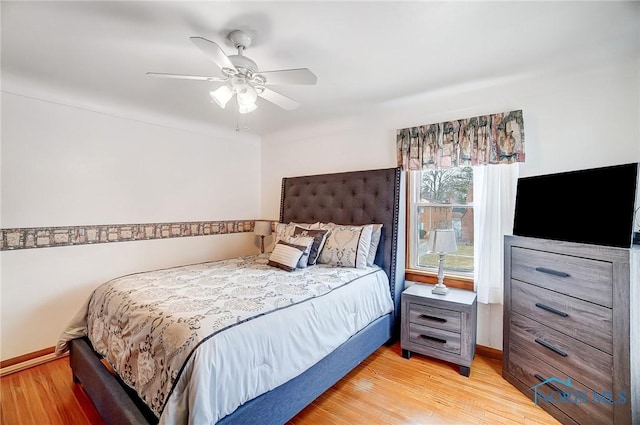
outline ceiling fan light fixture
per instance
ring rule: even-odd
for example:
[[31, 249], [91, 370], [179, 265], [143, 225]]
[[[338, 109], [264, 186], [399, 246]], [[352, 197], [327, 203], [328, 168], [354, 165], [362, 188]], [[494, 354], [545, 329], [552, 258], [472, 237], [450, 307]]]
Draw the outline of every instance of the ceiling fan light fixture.
[[308, 68], [284, 69], [269, 71], [260, 71], [256, 63], [244, 54], [245, 50], [252, 44], [253, 36], [251, 32], [243, 30], [236, 30], [229, 33], [228, 38], [237, 49], [237, 55], [228, 55], [217, 43], [198, 36], [188, 38], [217, 66], [222, 75], [210, 76], [160, 73], [148, 72], [147, 75], [158, 77], [213, 82], [222, 84], [215, 90], [210, 92], [210, 96], [217, 105], [224, 109], [229, 102], [235, 97], [236, 101], [234, 105], [239, 113], [246, 114], [256, 110], [257, 106], [256, 102], [258, 97], [285, 110], [293, 110], [300, 106], [297, 102], [266, 87], [274, 85], [309, 85], [316, 84], [317, 78]]
[[224, 109], [229, 100], [233, 97], [233, 91], [229, 86], [225, 85], [215, 90], [210, 92], [210, 95], [215, 102], [222, 108]]
[[238, 103], [243, 106], [255, 105], [257, 98], [257, 92], [252, 86], [248, 85], [243, 85], [236, 89], [237, 93]]
[[257, 105], [254, 103], [252, 104], [245, 105], [241, 104], [239, 106], [239, 113], [244, 114], [246, 114], [254, 111], [257, 109]]

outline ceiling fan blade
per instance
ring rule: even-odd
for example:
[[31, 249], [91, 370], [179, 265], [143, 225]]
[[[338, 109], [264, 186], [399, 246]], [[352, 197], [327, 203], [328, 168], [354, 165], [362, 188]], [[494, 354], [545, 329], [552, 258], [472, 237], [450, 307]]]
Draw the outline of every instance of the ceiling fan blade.
[[262, 92], [258, 92], [258, 96], [278, 106], [283, 109], [288, 110], [292, 110], [297, 109], [300, 105], [299, 103], [293, 100], [270, 89], [264, 88]]
[[188, 75], [178, 74], [158, 73], [152, 72], [148, 72], [145, 74], [153, 77], [168, 78], [177, 79], [198, 80], [202, 81], [219, 82], [227, 80], [219, 77], [205, 76]]
[[266, 80], [265, 85], [311, 85], [316, 84], [317, 78], [315, 74], [305, 67], [300, 69], [292, 69], [271, 71], [259, 72]]
[[201, 37], [190, 37], [190, 40], [221, 69], [226, 68], [235, 72], [237, 72], [235, 67], [221, 48], [216, 43]]

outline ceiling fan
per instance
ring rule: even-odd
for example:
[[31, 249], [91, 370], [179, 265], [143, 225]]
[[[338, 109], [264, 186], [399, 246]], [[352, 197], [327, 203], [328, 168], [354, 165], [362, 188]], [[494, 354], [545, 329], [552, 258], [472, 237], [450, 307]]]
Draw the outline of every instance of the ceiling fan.
[[256, 101], [258, 97], [266, 100], [286, 110], [293, 110], [299, 107], [299, 103], [266, 87], [273, 85], [312, 85], [317, 83], [317, 77], [307, 68], [266, 71], [258, 71], [258, 65], [244, 54], [244, 50], [252, 44], [253, 38], [248, 32], [241, 30], [235, 30], [229, 33], [228, 38], [237, 49], [237, 54], [228, 56], [224, 52], [219, 45], [214, 42], [201, 37], [190, 37], [191, 41], [217, 65], [221, 72], [222, 76], [203, 76], [147, 72], [147, 75], [156, 77], [206, 81], [210, 82], [223, 83], [223, 85], [210, 93], [211, 97], [221, 108], [225, 108], [227, 104], [235, 95], [237, 99], [239, 113], [248, 113], [253, 111], [257, 108]]

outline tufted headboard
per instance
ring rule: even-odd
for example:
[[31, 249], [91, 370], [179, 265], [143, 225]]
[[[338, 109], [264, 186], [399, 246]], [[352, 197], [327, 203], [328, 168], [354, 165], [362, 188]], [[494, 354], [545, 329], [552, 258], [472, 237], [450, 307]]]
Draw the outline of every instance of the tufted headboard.
[[377, 223], [383, 224], [381, 239], [375, 261], [389, 276], [391, 295], [395, 305], [394, 326], [394, 338], [399, 336], [400, 295], [404, 288], [405, 260], [405, 186], [400, 168], [385, 169], [347, 172], [330, 174], [283, 178], [281, 195], [280, 222], [287, 223], [291, 222], [312, 223], [317, 222], [358, 225]]

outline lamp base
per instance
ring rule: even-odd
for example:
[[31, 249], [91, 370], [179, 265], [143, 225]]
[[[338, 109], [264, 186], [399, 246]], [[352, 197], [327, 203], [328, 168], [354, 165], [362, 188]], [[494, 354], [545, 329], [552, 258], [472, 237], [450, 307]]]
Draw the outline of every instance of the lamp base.
[[441, 284], [436, 284], [432, 289], [432, 293], [434, 294], [441, 295], [445, 295], [448, 293], [448, 289], [445, 285]]

